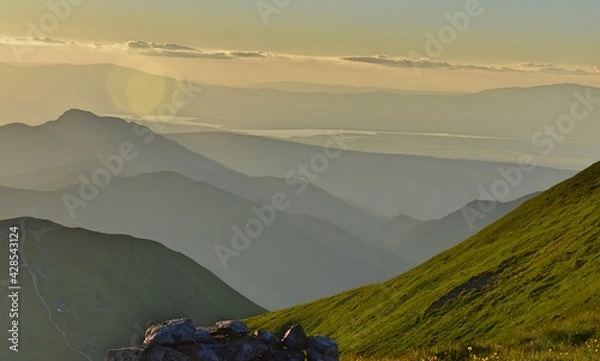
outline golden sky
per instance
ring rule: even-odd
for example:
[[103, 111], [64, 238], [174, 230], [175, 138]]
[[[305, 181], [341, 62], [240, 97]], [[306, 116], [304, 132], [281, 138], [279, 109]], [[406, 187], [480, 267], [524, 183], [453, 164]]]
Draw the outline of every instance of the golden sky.
[[33, 0], [29, 1], [3, 0], [0, 6], [0, 62], [29, 64], [34, 63], [114, 63], [208, 83], [241, 86], [283, 81], [370, 86], [412, 90], [471, 91], [508, 86], [527, 86], [558, 83], [575, 83], [600, 86], [600, 49], [598, 45], [600, 2], [593, 0], [580, 0], [576, 4], [555, 0], [504, 1], [482, 0], [419, 1], [415, 0], [332, 1], [301, 0], [175, 0], [170, 2], [158, 0]]

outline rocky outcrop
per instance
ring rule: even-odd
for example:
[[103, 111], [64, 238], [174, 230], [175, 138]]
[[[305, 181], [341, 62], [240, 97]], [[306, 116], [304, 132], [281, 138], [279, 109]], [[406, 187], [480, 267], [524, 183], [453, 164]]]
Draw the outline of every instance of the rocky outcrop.
[[201, 326], [196, 327], [190, 319], [176, 319], [154, 325], [147, 329], [142, 348], [125, 348], [107, 351], [105, 361], [306, 361], [339, 361], [339, 350], [336, 342], [329, 338], [319, 335], [312, 337], [307, 336], [300, 325], [293, 325], [285, 333], [282, 339], [266, 330], [256, 330], [251, 336], [249, 328], [242, 322], [235, 320], [218, 321], [214, 326], [205, 327]]

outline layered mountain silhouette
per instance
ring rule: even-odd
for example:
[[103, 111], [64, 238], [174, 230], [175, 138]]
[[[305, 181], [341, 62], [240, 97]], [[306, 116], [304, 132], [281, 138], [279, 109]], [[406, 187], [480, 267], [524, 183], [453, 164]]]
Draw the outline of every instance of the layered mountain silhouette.
[[[243, 174], [226, 167], [217, 162], [189, 150], [175, 142], [153, 132], [148, 128], [113, 117], [99, 117], [89, 112], [71, 109], [60, 117], [41, 126], [31, 127], [20, 124], [12, 124], [0, 128], [0, 146], [3, 154], [19, 154], [19, 157], [0, 157], [0, 185], [25, 189], [48, 190], [82, 184], [80, 176], [85, 176], [91, 180], [93, 173], [101, 168], [111, 171], [111, 177], [129, 176], [152, 172], [170, 171], [194, 180], [208, 183], [219, 188], [257, 203], [270, 204], [273, 194], [284, 192], [290, 201], [289, 214], [310, 214], [331, 222], [360, 237], [376, 234], [378, 227], [386, 221], [312, 186], [305, 187], [302, 181], [291, 182], [280, 179], [260, 179]], [[115, 160], [124, 150], [128, 151], [129, 159]]]
[[[361, 196], [352, 200], [343, 200], [311, 184], [271, 177], [252, 177], [223, 165], [147, 128], [112, 117], [99, 117], [87, 111], [70, 110], [57, 119], [35, 127], [17, 124], [0, 127], [0, 148], [18, 156], [0, 157], [0, 185], [13, 187], [0, 189], [3, 199], [12, 206], [2, 209], [0, 219], [27, 215], [51, 220], [61, 224], [112, 234], [124, 234], [157, 241], [192, 258], [261, 306], [275, 309], [315, 299], [358, 286], [387, 279], [458, 242], [475, 231], [456, 232], [443, 221], [439, 227], [426, 223], [404, 240], [409, 229], [389, 236], [385, 218], [367, 210], [361, 199], [378, 199], [405, 209], [417, 204], [436, 210], [442, 204], [477, 198], [477, 186], [491, 183], [498, 177], [497, 168], [517, 166], [469, 162], [451, 162], [433, 158], [389, 156], [350, 152], [337, 159], [346, 163], [334, 164], [323, 175], [331, 189], [343, 197]], [[273, 164], [272, 169], [284, 169], [284, 163], [291, 159], [293, 165], [323, 149], [278, 141], [232, 136], [230, 156], [256, 153], [247, 157], [249, 164]], [[537, 168], [523, 177], [523, 187], [513, 193], [544, 188], [565, 174], [551, 169]], [[284, 211], [278, 211], [272, 225], [268, 225], [274, 197], [288, 205]], [[302, 280], [308, 287], [297, 288], [288, 282], [290, 276]], [[390, 244], [407, 244], [412, 248], [390, 247]], [[308, 258], [312, 272], [303, 270]], [[256, 159], [257, 155], [266, 156], [262, 163]], [[423, 188], [435, 191], [422, 193]]]
[[432, 257], [458, 244], [511, 212], [522, 204], [538, 194], [536, 193], [518, 199], [514, 201], [505, 203], [492, 201], [475, 201], [456, 211], [440, 219], [421, 222], [406, 216], [397, 216], [384, 227], [387, 231], [387, 239], [386, 248], [392, 251], [415, 264], [420, 264]]
[[[358, 286], [387, 279], [410, 268], [413, 263], [380, 249], [328, 222], [309, 215], [293, 215], [280, 211], [273, 212], [273, 206], [252, 202], [203, 182], [194, 181], [172, 172], [161, 172], [120, 179], [115, 179], [92, 200], [82, 201], [78, 186], [43, 192], [0, 187], [0, 197], [11, 206], [0, 209], [0, 219], [22, 214], [48, 219], [64, 225], [81, 227], [105, 233], [124, 234], [157, 241], [176, 251], [181, 252], [207, 268], [237, 290], [262, 306], [272, 310], [312, 300]], [[304, 287], [297, 287], [298, 281]]]
[[[195, 95], [187, 105], [178, 111], [178, 115], [203, 120], [218, 119], [221, 125], [234, 128], [321, 129], [325, 123], [329, 129], [357, 129], [379, 131], [426, 132], [460, 134], [474, 134], [530, 140], [531, 136], [546, 124], [569, 112], [578, 92], [585, 97], [588, 90], [595, 100], [599, 97], [600, 89], [571, 84], [563, 84], [525, 88], [506, 88], [462, 95], [408, 95], [379, 91], [362, 94], [336, 94], [291, 92], [266, 89], [243, 89], [203, 84], [194, 88]], [[35, 67], [19, 67], [4, 64], [0, 66], [0, 77], [5, 80], [0, 88], [0, 96], [40, 104], [37, 108], [22, 110], [20, 119], [0, 118], [1, 122], [32, 121], [54, 118], [68, 108], [82, 108], [106, 114], [152, 114], [156, 106], [187, 82], [141, 72], [137, 70], [107, 64], [85, 65], [55, 65]], [[577, 129], [569, 135], [571, 141], [593, 143], [598, 132], [598, 113], [597, 109], [588, 120], [577, 125]], [[24, 114], [34, 111], [37, 115], [33, 118]], [[149, 101], [158, 98], [155, 105]]]
[[[581, 173], [526, 202], [508, 215], [462, 243], [404, 274], [387, 282], [361, 288], [305, 305], [255, 318], [249, 323], [277, 330], [287, 322], [302, 322], [308, 331], [332, 335], [346, 353], [367, 356], [398, 357], [412, 349], [456, 342], [466, 346], [480, 341], [486, 344], [509, 342], [513, 344], [528, 343], [527, 334], [559, 323], [565, 327], [572, 327], [580, 322], [592, 322], [600, 306], [600, 300], [597, 296], [597, 286], [600, 282], [600, 211], [600, 162]], [[581, 340], [585, 341], [585, 334], [581, 333]]]
[[[0, 351], [0, 358], [4, 360], [63, 360], [67, 361], [102, 360], [107, 349], [124, 344], [137, 345], [143, 340], [144, 330], [151, 324], [172, 318], [191, 317], [199, 323], [211, 324], [220, 319], [248, 317], [265, 311], [235, 291], [206, 269], [181, 253], [175, 252], [156, 242], [120, 235], [108, 235], [81, 229], [66, 228], [56, 223], [32, 218], [16, 218], [0, 221], [0, 255], [2, 268], [8, 270], [8, 256], [7, 235], [10, 227], [19, 227], [20, 236], [19, 301], [20, 350], [17, 354], [4, 347]], [[0, 311], [7, 316], [11, 305], [9, 298], [3, 297], [0, 301]], [[7, 281], [1, 287], [6, 290]]]
[[[425, 220], [437, 219], [457, 210], [473, 200], [483, 197], [478, 187], [490, 189], [495, 181], [503, 179], [499, 169], [510, 169], [513, 164], [435, 158], [429, 157], [370, 153], [345, 150], [339, 158], [331, 161], [329, 167], [312, 182], [332, 194], [390, 218], [402, 214]], [[256, 176], [284, 177], [300, 163], [307, 164], [314, 155], [324, 153], [324, 146], [313, 146], [255, 136], [227, 133], [204, 132], [200, 133], [172, 134], [164, 135], [192, 150], [240, 172]], [[575, 174], [575, 172], [539, 167], [523, 176], [523, 180], [511, 188], [509, 197], [500, 201], [510, 201], [532, 193], [546, 189]], [[352, 137], [343, 137], [339, 140], [347, 146], [352, 144]], [[321, 144], [336, 144], [333, 139], [324, 139]]]

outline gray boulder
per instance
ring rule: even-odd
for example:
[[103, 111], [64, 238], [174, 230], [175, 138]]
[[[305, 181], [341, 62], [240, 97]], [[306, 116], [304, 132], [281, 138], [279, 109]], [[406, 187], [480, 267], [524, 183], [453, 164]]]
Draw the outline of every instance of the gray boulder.
[[272, 347], [277, 347], [281, 345], [281, 341], [279, 338], [268, 331], [260, 329], [255, 331], [254, 336], [260, 341]]
[[211, 343], [213, 342], [213, 338], [210, 332], [204, 328], [200, 327], [197, 327], [195, 332], [194, 335], [194, 342], [197, 343]]
[[308, 347], [308, 339], [301, 325], [296, 324], [290, 327], [286, 332], [282, 340], [282, 345], [287, 348], [291, 349], [300, 350], [306, 350]]
[[195, 346], [195, 350], [197, 355], [198, 355], [200, 361], [220, 361], [220, 359], [217, 354], [213, 351], [213, 348], [207, 345], [200, 344]]
[[154, 325], [147, 329], [146, 332], [144, 342], [144, 346], [160, 345], [171, 346], [189, 343], [193, 343], [196, 330], [191, 320], [186, 318], [187, 319], [177, 319], [164, 322], [160, 324]]
[[270, 361], [305, 361], [305, 355], [302, 351], [298, 350], [290, 349], [270, 349], [264, 358], [265, 360]]
[[160, 346], [151, 346], [145, 350], [145, 357], [142, 361], [192, 361], [192, 358], [178, 351], [168, 347]]
[[336, 342], [324, 336], [319, 335], [309, 339], [309, 345], [307, 351], [308, 361], [339, 361], [339, 353], [338, 346]]
[[194, 346], [198, 349], [199, 348], [203, 348], [211, 351], [220, 359], [222, 359], [223, 351], [224, 351], [226, 346], [227, 346], [227, 343], [221, 342], [217, 342], [219, 343], [207, 344], [197, 344]]
[[236, 320], [225, 320], [223, 321], [218, 321], [215, 325], [217, 333], [230, 336], [237, 335], [246, 335], [250, 332], [248, 328], [243, 322]]
[[222, 359], [227, 361], [231, 360], [240, 361], [251, 361], [262, 357], [269, 351], [269, 347], [252, 337], [248, 336], [244, 336], [232, 339], [224, 349], [222, 353]]

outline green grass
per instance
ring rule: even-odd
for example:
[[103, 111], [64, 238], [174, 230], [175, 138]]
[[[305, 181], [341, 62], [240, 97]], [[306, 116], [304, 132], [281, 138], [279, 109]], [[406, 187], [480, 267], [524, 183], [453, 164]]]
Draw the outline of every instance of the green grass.
[[[158, 243], [120, 235], [106, 235], [81, 229], [57, 228], [38, 241], [32, 235], [35, 230], [53, 228], [53, 223], [29, 218], [26, 223], [25, 254], [32, 270], [36, 276], [39, 292], [51, 310], [46, 310], [36, 292], [27, 267], [20, 267], [21, 297], [20, 301], [21, 351], [17, 354], [8, 351], [8, 344], [0, 350], [0, 360], [51, 360], [80, 361], [85, 359], [67, 348], [61, 334], [49, 321], [49, 316], [65, 333], [65, 337], [74, 349], [82, 351], [94, 360], [103, 360], [107, 349], [141, 344], [145, 328], [151, 324], [174, 318], [191, 317], [196, 324], [211, 324], [220, 319], [253, 315], [264, 311], [228, 286], [207, 270], [182, 254], [172, 251]], [[0, 325], [8, 327], [8, 300], [5, 296], [0, 302]], [[0, 250], [0, 266], [7, 271], [7, 246], [4, 241]], [[15, 221], [0, 221], [0, 239], [6, 239], [1, 233], [19, 222]], [[61, 313], [55, 309], [65, 302], [65, 312]]]
[[[420, 266], [390, 281], [357, 289], [315, 302], [263, 315], [247, 320], [250, 326], [267, 328], [275, 331], [292, 322], [301, 322], [310, 334], [326, 334], [337, 340], [343, 353], [348, 357], [374, 359], [427, 360], [436, 355], [440, 358], [446, 352], [458, 352], [456, 360], [476, 356], [491, 357], [495, 351], [507, 360], [589, 360], [591, 346], [578, 341], [598, 336], [598, 317], [600, 307], [600, 163], [533, 199], [510, 214], [454, 248], [437, 256]], [[465, 287], [466, 283], [483, 275], [494, 275], [489, 283], [481, 287]], [[464, 354], [469, 346], [479, 345], [489, 351], [484, 355]], [[441, 302], [446, 294], [454, 294], [452, 299]]]

